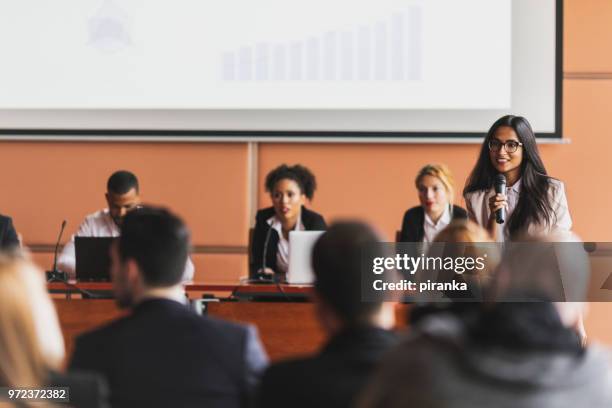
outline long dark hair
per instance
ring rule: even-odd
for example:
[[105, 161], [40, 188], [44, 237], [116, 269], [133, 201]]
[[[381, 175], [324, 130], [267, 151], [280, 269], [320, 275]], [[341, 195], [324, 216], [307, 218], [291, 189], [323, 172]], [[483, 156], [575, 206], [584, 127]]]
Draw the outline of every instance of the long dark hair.
[[521, 182], [521, 188], [518, 203], [508, 222], [508, 229], [510, 237], [514, 237], [524, 231], [529, 224], [544, 224], [555, 223], [554, 219], [555, 215], [548, 196], [548, 190], [550, 186], [549, 177], [540, 156], [533, 131], [529, 123], [524, 117], [511, 115], [507, 115], [497, 120], [490, 128], [482, 144], [478, 160], [467, 181], [463, 191], [464, 195], [471, 192], [492, 189], [497, 172], [490, 160], [488, 144], [500, 127], [504, 126], [511, 127], [516, 133], [523, 146], [523, 158], [520, 166]]

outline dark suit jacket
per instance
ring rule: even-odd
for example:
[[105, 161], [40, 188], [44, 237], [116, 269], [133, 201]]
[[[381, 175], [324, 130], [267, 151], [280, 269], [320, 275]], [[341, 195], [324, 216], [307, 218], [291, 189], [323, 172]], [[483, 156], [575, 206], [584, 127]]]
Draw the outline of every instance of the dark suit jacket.
[[[421, 206], [417, 206], [406, 211], [403, 219], [399, 242], [422, 242], [424, 235], [424, 228], [425, 214], [424, 210]], [[453, 204], [453, 209], [452, 220], [458, 220], [467, 219], [468, 217], [466, 210]]]
[[267, 364], [267, 358], [253, 328], [200, 316], [180, 303], [165, 299], [151, 299], [138, 304], [130, 315], [77, 338], [70, 369], [95, 371], [104, 375], [109, 384], [111, 405], [117, 407], [240, 407], [247, 406], [261, 373]]
[[69, 392], [70, 406], [76, 408], [109, 408], [108, 401], [108, 386], [102, 377], [98, 374], [86, 372], [68, 373], [51, 372], [49, 375], [47, 386], [52, 387], [69, 387]]
[[256, 400], [256, 407], [261, 408], [276, 408], [351, 407], [384, 353], [397, 343], [394, 332], [373, 328], [347, 330], [334, 337], [323, 349], [320, 354], [309, 358], [300, 359], [274, 364], [265, 372]]
[[7, 249], [12, 247], [19, 246], [19, 242], [17, 234], [12, 222], [11, 218], [7, 216], [0, 215], [0, 249]]
[[[266, 221], [275, 214], [273, 206], [258, 211], [256, 217], [256, 222], [251, 249], [250, 276], [254, 277], [259, 269], [264, 267], [263, 262], [265, 241], [269, 231], [270, 231], [267, 248], [265, 256], [265, 267], [272, 269], [278, 274], [279, 272], [276, 261], [278, 248], [279, 237], [277, 231], [272, 229]], [[305, 230], [311, 230], [315, 231], [327, 229], [326, 223], [321, 215], [302, 206], [301, 213], [301, 220]]]

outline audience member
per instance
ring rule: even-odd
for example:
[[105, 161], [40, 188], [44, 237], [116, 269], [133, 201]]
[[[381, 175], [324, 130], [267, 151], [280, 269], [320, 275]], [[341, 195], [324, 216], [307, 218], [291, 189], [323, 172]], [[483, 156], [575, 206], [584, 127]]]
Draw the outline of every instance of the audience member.
[[316, 243], [311, 256], [315, 275], [314, 301], [318, 319], [329, 338], [326, 344], [319, 353], [313, 356], [274, 364], [265, 373], [257, 401], [260, 408], [287, 407], [349, 407], [379, 360], [382, 354], [396, 343], [395, 333], [389, 331], [395, 323], [394, 303], [374, 302], [364, 302], [361, 298], [361, 249], [368, 245], [374, 245], [379, 241], [375, 233], [367, 226], [361, 223], [341, 222], [333, 225]]
[[410, 325], [415, 325], [421, 320], [435, 313], [453, 313], [463, 319], [469, 319], [474, 317], [481, 307], [480, 302], [484, 301], [485, 293], [499, 261], [500, 255], [497, 244], [493, 243], [487, 231], [470, 220], [455, 220], [437, 235], [428, 255], [434, 255], [430, 252], [441, 251], [442, 258], [449, 257], [454, 258], [461, 257], [482, 258], [484, 268], [456, 275], [455, 271], [434, 271], [437, 275], [436, 280], [441, 282], [449, 280], [454, 280], [466, 283], [468, 288], [467, 293], [445, 293], [443, 298], [434, 299], [433, 301], [415, 304], [410, 308], [409, 319]]
[[123, 218], [120, 237], [111, 250], [113, 284], [118, 305], [131, 310], [131, 314], [78, 338], [70, 367], [96, 371], [104, 375], [109, 382], [112, 407], [243, 407], [248, 405], [260, 375], [268, 361], [254, 328], [199, 316], [188, 307], [181, 282], [189, 248], [189, 232], [181, 220], [165, 209], [143, 208], [129, 213]]
[[10, 249], [16, 247], [20, 246], [18, 235], [14, 227], [11, 217], [6, 216], [0, 214], [0, 250]]
[[[5, 252], [0, 255], [0, 328], [0, 386], [14, 388], [69, 387], [70, 406], [90, 408], [107, 407], [107, 389], [102, 379], [95, 375], [80, 373], [65, 374], [61, 372], [64, 358], [64, 343], [55, 309], [46, 289], [43, 272], [35, 266], [21, 252]], [[24, 400], [21, 405], [16, 402], [15, 406], [23, 406]]]
[[532, 241], [507, 251], [490, 287], [491, 303], [484, 304], [477, 319], [469, 323], [450, 314], [439, 314], [426, 320], [396, 349], [385, 358], [380, 370], [364, 392], [359, 408], [426, 407], [466, 408], [483, 407], [542, 408], [607, 407], [612, 405], [612, 380], [609, 352], [594, 344], [583, 348], [575, 330], [581, 319], [584, 302], [550, 302], [560, 298], [558, 283], [560, 270], [566, 275], [568, 287], [562, 290], [571, 300], [584, 299], [588, 280], [588, 259], [578, 246], [574, 247], [571, 257], [555, 255], [543, 241]]

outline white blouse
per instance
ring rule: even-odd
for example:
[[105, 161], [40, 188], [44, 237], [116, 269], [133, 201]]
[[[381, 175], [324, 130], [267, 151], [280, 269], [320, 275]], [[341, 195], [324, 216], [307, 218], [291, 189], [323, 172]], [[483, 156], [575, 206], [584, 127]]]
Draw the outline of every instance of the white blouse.
[[424, 232], [423, 243], [429, 243], [433, 242], [438, 233], [442, 230], [449, 225], [452, 219], [450, 211], [449, 206], [445, 206], [445, 210], [436, 224], [425, 211], [424, 226]]
[[[282, 224], [280, 220], [274, 215], [267, 220], [267, 222], [271, 227], [273, 229], [277, 231], [279, 237], [277, 255], [277, 267], [280, 271], [285, 273], [288, 271], [289, 259], [289, 240], [285, 238], [282, 229]], [[298, 220], [294, 228], [294, 231], [304, 231], [305, 229], [302, 223], [301, 216], [298, 216]]]

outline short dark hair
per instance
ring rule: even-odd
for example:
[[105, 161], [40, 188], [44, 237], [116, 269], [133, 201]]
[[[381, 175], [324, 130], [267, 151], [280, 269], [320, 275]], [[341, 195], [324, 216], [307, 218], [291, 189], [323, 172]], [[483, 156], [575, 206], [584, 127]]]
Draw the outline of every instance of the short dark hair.
[[364, 223], [355, 221], [343, 221], [334, 223], [316, 242], [312, 253], [312, 261], [315, 277], [315, 289], [318, 295], [322, 297], [349, 326], [357, 326], [367, 324], [368, 318], [381, 309], [382, 302], [363, 302], [361, 296], [361, 252], [364, 246], [378, 244], [380, 240], [372, 228]]
[[139, 192], [139, 185], [137, 177], [131, 172], [126, 170], [120, 170], [113, 173], [109, 178], [107, 182], [107, 191], [112, 193], [121, 195], [126, 193], [133, 189]]
[[272, 192], [276, 184], [283, 179], [287, 179], [295, 181], [298, 185], [302, 193], [311, 201], [317, 186], [316, 183], [316, 179], [314, 175], [308, 168], [298, 164], [289, 167], [287, 164], [283, 164], [268, 173], [265, 182], [265, 187], [267, 192]]
[[182, 279], [189, 252], [190, 240], [189, 230], [180, 218], [163, 208], [149, 207], [143, 207], [127, 213], [123, 220], [119, 242], [119, 255], [122, 261], [133, 259], [142, 271], [144, 282], [151, 287], [166, 287], [178, 284]]

